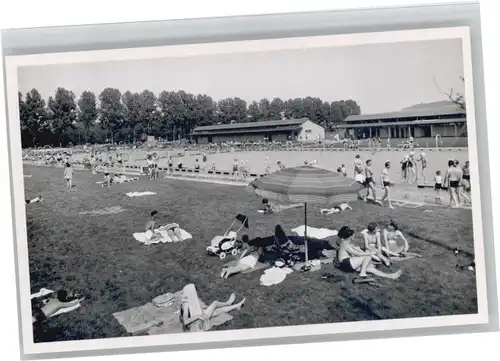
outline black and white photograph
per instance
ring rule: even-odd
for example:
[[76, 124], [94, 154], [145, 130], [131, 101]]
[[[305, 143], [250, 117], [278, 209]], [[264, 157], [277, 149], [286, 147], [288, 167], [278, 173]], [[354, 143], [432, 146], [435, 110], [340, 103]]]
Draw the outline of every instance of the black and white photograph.
[[201, 342], [477, 324], [488, 322], [470, 42], [468, 27], [386, 32], [16, 56], [6, 57], [6, 73], [23, 347], [26, 353], [38, 353]]

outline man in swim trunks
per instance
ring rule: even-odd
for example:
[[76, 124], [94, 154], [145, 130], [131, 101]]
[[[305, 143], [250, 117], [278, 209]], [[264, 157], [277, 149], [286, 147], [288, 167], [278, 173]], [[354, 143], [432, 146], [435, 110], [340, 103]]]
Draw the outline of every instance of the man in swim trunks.
[[393, 205], [392, 207], [391, 196], [391, 188], [393, 184], [390, 179], [389, 172], [389, 171], [391, 167], [391, 164], [388, 160], [386, 163], [385, 161], [385, 166], [381, 174], [381, 180], [382, 188], [384, 191], [384, 195], [381, 200], [382, 203], [386, 198], [390, 209], [394, 209]]
[[359, 277], [367, 277], [367, 272], [376, 276], [395, 280], [401, 276], [402, 272], [401, 270], [394, 273], [388, 274], [380, 271], [375, 268], [372, 262], [371, 257], [377, 253], [375, 252], [362, 252], [359, 248], [352, 245], [352, 240], [355, 233], [349, 226], [344, 226], [338, 231], [339, 243], [339, 249], [337, 255], [340, 270], [349, 273], [359, 272]]
[[370, 191], [371, 191], [373, 195], [373, 199], [374, 203], [381, 205], [383, 204], [381, 202], [377, 200], [375, 186], [374, 178], [374, 174], [371, 167], [372, 163], [372, 162], [369, 158], [366, 162], [365, 171], [365, 182], [364, 184], [366, 188], [366, 195], [363, 200], [366, 201], [366, 200], [369, 195]]
[[457, 161], [451, 160], [448, 163], [448, 169], [445, 174], [444, 181], [448, 186], [448, 190], [450, 195], [450, 202], [449, 206], [454, 208], [460, 206], [460, 197], [459, 193], [460, 185], [462, 181], [462, 173], [461, 169], [457, 167], [456, 162]]

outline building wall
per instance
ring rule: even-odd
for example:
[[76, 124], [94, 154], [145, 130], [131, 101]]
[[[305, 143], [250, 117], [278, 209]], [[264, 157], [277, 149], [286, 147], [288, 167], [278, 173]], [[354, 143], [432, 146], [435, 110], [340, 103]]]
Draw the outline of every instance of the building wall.
[[302, 141], [314, 141], [318, 139], [318, 136], [321, 140], [325, 139], [325, 129], [322, 127], [308, 120], [302, 124], [302, 128], [299, 134], [299, 140], [302, 139]]

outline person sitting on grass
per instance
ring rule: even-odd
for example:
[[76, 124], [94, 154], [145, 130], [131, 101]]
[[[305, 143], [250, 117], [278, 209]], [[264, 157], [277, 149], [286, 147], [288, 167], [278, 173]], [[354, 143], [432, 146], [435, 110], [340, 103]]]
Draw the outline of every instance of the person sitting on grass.
[[180, 308], [180, 321], [185, 331], [196, 332], [208, 331], [211, 327], [210, 320], [218, 315], [241, 309], [243, 307], [246, 300], [245, 298], [237, 304], [234, 304], [236, 298], [234, 293], [230, 295], [229, 299], [225, 302], [214, 301], [207, 308], [202, 308], [201, 303], [198, 297], [195, 285], [193, 284], [187, 284], [182, 291], [182, 302]]
[[368, 273], [380, 277], [396, 280], [402, 275], [402, 269], [394, 273], [385, 273], [375, 268], [372, 262], [372, 256], [376, 255], [376, 251], [361, 252], [357, 247], [353, 246], [351, 242], [355, 233], [349, 226], [344, 226], [338, 231], [338, 236], [340, 240], [337, 256], [340, 270], [350, 273], [355, 272], [359, 273], [359, 277], [366, 278]]
[[320, 213], [324, 215], [329, 215], [342, 212], [349, 209], [350, 210], [352, 210], [352, 208], [349, 204], [345, 203], [341, 203], [341, 204], [331, 207], [333, 208], [327, 209], [322, 209], [321, 208]]
[[73, 307], [85, 299], [78, 292], [69, 293], [65, 290], [59, 290], [55, 295], [48, 298], [43, 301], [41, 305], [36, 303], [36, 300], [32, 300], [32, 306], [33, 310], [32, 323], [41, 322], [49, 318], [59, 311], [65, 309]]
[[31, 204], [41, 202], [43, 201], [43, 199], [42, 195], [40, 195], [30, 200], [28, 199], [25, 200], [26, 204]]
[[[385, 247], [381, 248], [384, 254], [390, 257], [404, 257], [409, 249], [409, 244], [408, 242], [400, 230], [396, 222], [391, 219], [386, 229], [383, 230], [384, 241]], [[398, 240], [404, 241], [404, 245], [398, 245]]]
[[146, 224], [145, 228], [146, 234], [145, 233], [146, 239], [146, 244], [150, 244], [155, 241], [157, 241], [163, 238], [163, 237], [160, 233], [155, 230], [156, 226], [156, 218], [158, 214], [156, 210], [151, 212], [150, 217], [151, 217], [149, 221]]
[[364, 238], [364, 250], [366, 251], [375, 252], [375, 254], [371, 256], [374, 261], [383, 262], [386, 266], [390, 266], [390, 260], [383, 255], [382, 252], [381, 237], [380, 232], [375, 222], [371, 222], [366, 226], [368, 227], [361, 232]]

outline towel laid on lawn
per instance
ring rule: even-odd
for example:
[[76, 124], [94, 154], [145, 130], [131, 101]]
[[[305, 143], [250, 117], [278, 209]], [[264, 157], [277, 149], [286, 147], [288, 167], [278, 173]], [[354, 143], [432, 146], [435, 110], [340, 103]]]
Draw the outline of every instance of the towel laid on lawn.
[[[155, 232], [160, 233], [162, 237], [161, 239], [158, 239], [154, 241], [149, 241], [149, 244], [168, 243], [170, 243], [174, 241], [168, 235], [166, 230], [159, 228], [161, 229], [156, 229]], [[142, 243], [146, 243], [147, 239], [146, 238], [146, 233], [144, 232], [137, 232], [139, 233], [134, 233], [133, 236], [136, 240]], [[180, 229], [181, 235], [184, 241], [185, 240], [191, 239], [193, 238], [191, 234], [186, 231], [182, 229]]]
[[[146, 333], [150, 335], [180, 333], [184, 332], [180, 319], [180, 307], [182, 300], [182, 290], [173, 294], [169, 294], [167, 298], [171, 300], [163, 307], [157, 307], [151, 302], [141, 306], [132, 308], [124, 311], [117, 312], [113, 314], [114, 318], [123, 326], [128, 333], [134, 335]], [[234, 318], [230, 314], [224, 313], [216, 317], [210, 319], [210, 324], [212, 327], [221, 325]], [[200, 300], [202, 308], [208, 307], [204, 302]], [[154, 299], [162, 298], [162, 295]]]
[[129, 192], [125, 194], [129, 197], [138, 197], [150, 195], [156, 195], [156, 193], [154, 192], [147, 191], [143, 192]]
[[[308, 238], [313, 238], [322, 240], [323, 239], [335, 236], [338, 234], [338, 231], [325, 228], [316, 228], [308, 226], [307, 229], [307, 234]], [[304, 236], [305, 230], [305, 226], [303, 225], [292, 229], [292, 231], [302, 237]]]
[[[44, 297], [53, 293], [54, 291], [45, 288], [41, 288], [39, 292], [36, 293], [31, 295], [31, 299], [40, 298]], [[79, 301], [79, 303], [78, 303], [71, 307], [61, 309], [57, 311], [57, 312], [50, 316], [51, 317], [70, 312], [77, 309], [81, 306]]]
[[287, 275], [293, 272], [294, 271], [290, 268], [286, 267], [283, 268], [273, 267], [264, 271], [264, 273], [260, 278], [260, 284], [264, 286], [270, 286], [278, 284], [284, 281]]

